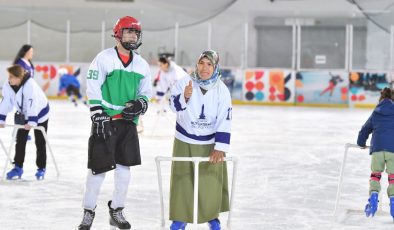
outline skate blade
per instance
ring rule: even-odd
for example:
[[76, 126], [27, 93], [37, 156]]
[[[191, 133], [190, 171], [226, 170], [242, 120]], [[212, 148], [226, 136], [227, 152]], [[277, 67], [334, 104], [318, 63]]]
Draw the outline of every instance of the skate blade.
[[16, 176], [9, 178], [7, 176], [6, 180], [10, 181], [14, 181], [21, 180], [21, 176]]
[[5, 179], [10, 180], [19, 180], [23, 177], [21, 176], [14, 176], [12, 177], [8, 177]]
[[116, 227], [117, 226], [110, 225], [110, 230], [130, 230], [131, 228], [124, 229]]
[[[348, 215], [366, 215], [366, 214], [364, 210], [348, 209], [346, 211], [347, 216]], [[374, 215], [374, 216], [378, 215], [381, 216], [385, 216], [390, 215], [390, 213], [386, 211], [381, 210], [377, 210], [377, 211]]]

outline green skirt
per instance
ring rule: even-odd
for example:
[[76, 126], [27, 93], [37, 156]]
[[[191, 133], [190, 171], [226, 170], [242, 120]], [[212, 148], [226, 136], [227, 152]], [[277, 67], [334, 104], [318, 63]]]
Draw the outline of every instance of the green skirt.
[[[216, 218], [218, 218], [220, 212], [224, 212], [229, 211], [229, 202], [228, 187], [227, 166], [225, 162], [214, 164], [207, 162], [201, 162], [199, 170], [199, 183], [198, 206], [198, 223], [204, 223]], [[173, 162], [171, 174], [169, 219], [189, 223], [193, 223], [193, 205], [194, 183], [194, 164], [191, 162]], [[190, 144], [174, 139], [173, 157], [208, 157], [213, 149], [215, 144], [201, 145]]]

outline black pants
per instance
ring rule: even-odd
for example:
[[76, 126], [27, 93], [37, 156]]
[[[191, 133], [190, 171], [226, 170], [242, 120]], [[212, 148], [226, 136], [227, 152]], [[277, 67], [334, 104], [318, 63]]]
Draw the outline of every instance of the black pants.
[[70, 85], [66, 88], [66, 92], [68, 96], [72, 96], [73, 95], [77, 97], [78, 99], [82, 98], [82, 96], [80, 92], [79, 88], [77, 88], [77, 87], [73, 85]]
[[[22, 168], [23, 166], [26, 150], [26, 144], [29, 131], [30, 130], [20, 129], [17, 131], [16, 142], [16, 148], [14, 160], [15, 165]], [[46, 151], [46, 142], [44, 137], [41, 131], [37, 130], [34, 130], [35, 142], [37, 150], [37, 152], [36, 164], [39, 169], [46, 168], [46, 162], [47, 158]], [[37, 125], [40, 126], [44, 127], [46, 132], [47, 132], [48, 126], [48, 120], [44, 121], [46, 122], [40, 123]]]

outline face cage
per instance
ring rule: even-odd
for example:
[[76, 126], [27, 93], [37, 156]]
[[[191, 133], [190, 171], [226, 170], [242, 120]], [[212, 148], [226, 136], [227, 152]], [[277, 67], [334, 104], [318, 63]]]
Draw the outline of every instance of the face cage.
[[124, 28], [120, 31], [122, 31], [122, 33], [120, 37], [118, 37], [119, 40], [122, 46], [127, 50], [135, 50], [139, 48], [139, 47], [142, 43], [142, 31], [137, 30], [135, 29], [131, 29], [133, 30], [137, 32], [137, 37], [138, 37], [136, 42], [123, 42], [122, 40], [123, 34], [123, 30], [125, 29], [129, 29], [131, 28]]

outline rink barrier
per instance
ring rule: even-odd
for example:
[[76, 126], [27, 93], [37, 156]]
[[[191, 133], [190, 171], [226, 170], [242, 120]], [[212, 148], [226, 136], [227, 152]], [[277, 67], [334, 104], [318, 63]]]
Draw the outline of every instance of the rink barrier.
[[[7, 125], [6, 123], [5, 127], [12, 127], [13, 129], [12, 138], [10, 146], [8, 151], [8, 153], [2, 143], [2, 146], [6, 152], [7, 158], [5, 161], [3, 172], [3, 178], [5, 181], [6, 177], [6, 172], [9, 161], [12, 165], [12, 161], [10, 157], [10, 156], [12, 152], [14, 142], [16, 142], [16, 138], [17, 130], [26, 128], [22, 125]], [[41, 131], [43, 135], [50, 153], [57, 173], [57, 177], [61, 176], [54, 156], [54, 155], [47, 136], [46, 132], [44, 127], [40, 126], [34, 126], [30, 128], [34, 130], [35, 129]]]
[[[362, 148], [362, 147], [355, 144], [347, 143], [345, 145], [345, 149], [341, 167], [339, 176], [338, 180], [338, 184], [336, 197], [334, 210], [333, 215], [335, 218], [337, 215], [337, 214], [340, 198], [342, 190], [343, 181], [344, 173], [345, 168], [347, 159], [348, 151], [350, 148], [354, 148], [366, 150], [369, 149], [369, 146], [366, 146], [366, 148]], [[381, 209], [381, 204], [379, 204], [380, 206]]]
[[[157, 156], [155, 159], [157, 168], [158, 178], [158, 182], [160, 195], [161, 215], [161, 227], [165, 228], [164, 207], [163, 195], [162, 180], [161, 170], [160, 163], [161, 161], [182, 162], [191, 162], [198, 166], [202, 162], [208, 162], [210, 157], [165, 157]], [[227, 224], [227, 229], [231, 230], [231, 221], [233, 206], [234, 197], [235, 191], [235, 187], [237, 171], [238, 160], [234, 157], [225, 157], [222, 161], [233, 161], [233, 169], [232, 184], [230, 198], [230, 207], [228, 215]], [[194, 193], [193, 198], [194, 196], [193, 211], [193, 224], [195, 229], [197, 229], [198, 209], [198, 190], [199, 182], [198, 184], [199, 178], [199, 167], [194, 167]]]

